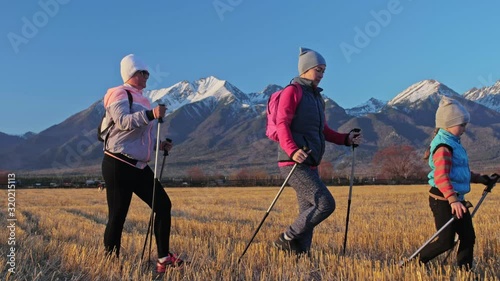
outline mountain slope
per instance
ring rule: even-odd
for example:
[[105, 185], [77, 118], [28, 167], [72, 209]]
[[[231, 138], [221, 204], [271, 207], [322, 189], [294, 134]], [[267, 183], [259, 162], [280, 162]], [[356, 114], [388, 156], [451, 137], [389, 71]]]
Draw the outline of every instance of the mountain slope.
[[485, 87], [478, 89], [474, 88], [466, 92], [463, 96], [467, 99], [476, 102], [496, 111], [500, 112], [500, 81], [497, 81], [493, 86]]
[[410, 110], [414, 108], [422, 105], [422, 103], [428, 103], [429, 101], [434, 103], [438, 103], [441, 95], [447, 96], [455, 98], [460, 98], [460, 95], [445, 85], [435, 80], [423, 80], [412, 85], [392, 99], [387, 104], [392, 107], [396, 107], [402, 110]]
[[350, 115], [355, 116], [357, 117], [366, 115], [370, 113], [376, 113], [380, 111], [384, 106], [388, 103], [374, 98], [370, 98], [368, 101], [355, 107], [346, 110], [346, 112]]
[[[270, 174], [278, 174], [276, 162], [277, 144], [267, 139], [265, 133], [267, 100], [272, 93], [283, 87], [276, 85], [268, 85], [261, 92], [245, 94], [229, 82], [211, 76], [192, 82], [182, 81], [170, 87], [144, 92], [151, 101], [161, 100], [167, 104], [168, 112], [161, 126], [161, 139], [168, 137], [174, 141], [174, 147], [166, 161], [165, 176], [184, 177], [192, 167], [199, 167], [208, 175], [229, 175], [242, 169], [263, 171]], [[373, 99], [366, 104], [365, 112], [344, 109], [328, 97], [324, 97], [327, 124], [333, 129], [345, 133], [356, 127], [361, 128], [364, 136], [364, 144], [357, 149], [357, 172], [363, 174], [370, 174], [371, 159], [379, 149], [394, 145], [410, 144], [422, 153], [430, 141], [434, 127], [434, 116], [441, 96], [446, 95], [458, 99], [471, 112], [471, 121], [462, 140], [470, 156], [472, 167], [494, 167], [500, 158], [500, 113], [472, 100], [473, 97], [485, 98], [492, 95], [492, 89], [483, 90], [481, 94], [463, 96], [435, 80], [424, 80], [410, 86], [386, 104]], [[62, 122], [39, 133], [20, 138], [0, 134], [0, 142], [4, 141], [6, 149], [0, 150], [0, 169], [9, 170], [34, 171], [56, 174], [100, 174], [100, 162], [102, 158], [102, 144], [96, 140], [96, 128], [104, 109], [101, 101], [97, 101], [87, 109], [77, 113]], [[338, 175], [349, 169], [351, 153], [349, 147], [327, 144], [324, 160], [332, 162]]]

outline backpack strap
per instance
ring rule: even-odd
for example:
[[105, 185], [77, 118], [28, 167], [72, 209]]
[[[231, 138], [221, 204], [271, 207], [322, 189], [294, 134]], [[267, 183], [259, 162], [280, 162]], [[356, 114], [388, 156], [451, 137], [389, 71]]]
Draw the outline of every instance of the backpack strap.
[[[127, 94], [129, 105], [129, 112], [132, 113], [132, 109], [133, 99], [131, 92], [129, 90], [125, 89], [125, 90]], [[107, 145], [107, 142], [109, 135], [111, 131], [112, 125], [113, 127], [115, 123], [113, 120], [109, 127], [108, 131], [104, 139], [104, 146], [106, 149]]]
[[125, 90], [127, 93], [129, 104], [129, 110], [131, 114], [131, 112], [133, 102], [133, 98], [130, 91], [129, 90]]

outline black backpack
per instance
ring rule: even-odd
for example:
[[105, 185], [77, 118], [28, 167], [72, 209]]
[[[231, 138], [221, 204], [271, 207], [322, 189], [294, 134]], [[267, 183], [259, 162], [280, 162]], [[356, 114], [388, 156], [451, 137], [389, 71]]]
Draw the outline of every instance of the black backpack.
[[[106, 117], [106, 112], [104, 112], [104, 113], [97, 129], [97, 139], [101, 142], [105, 142], [107, 139], [111, 130], [111, 127], [116, 123], [112, 120], [108, 121]], [[133, 102], [133, 98], [129, 90], [126, 90], [128, 98], [129, 104], [129, 110], [131, 111], [132, 106]], [[102, 129], [105, 122], [106, 124], [105, 129]]]

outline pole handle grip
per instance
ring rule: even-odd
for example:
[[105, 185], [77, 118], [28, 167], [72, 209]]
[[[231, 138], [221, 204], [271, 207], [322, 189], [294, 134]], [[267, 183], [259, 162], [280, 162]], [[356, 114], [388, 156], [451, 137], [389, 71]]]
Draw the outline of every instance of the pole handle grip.
[[470, 201], [466, 201], [465, 203], [465, 207], [468, 209], [474, 206], [472, 204]]
[[[361, 131], [361, 129], [359, 128], [354, 128], [348, 133], [350, 134], [352, 132], [356, 133], [360, 133]], [[353, 149], [359, 146], [358, 144], [357, 144], [353, 144], [351, 145], [353, 150], [355, 150]]]
[[496, 182], [500, 179], [500, 175], [496, 173], [494, 173], [489, 177], [490, 179], [484, 191], [487, 192], [491, 192], [491, 191], [496, 184]]
[[[165, 106], [164, 102], [161, 100], [157, 100], [159, 101], [156, 101], [159, 107], [160, 106]], [[158, 118], [158, 123], [163, 123], [163, 118], [161, 117]]]
[[[166, 156], [170, 155], [169, 154], [167, 150], [164, 150], [164, 151], [163, 155]], [[172, 140], [170, 138], [166, 138], [166, 141], [170, 143], [172, 143]]]

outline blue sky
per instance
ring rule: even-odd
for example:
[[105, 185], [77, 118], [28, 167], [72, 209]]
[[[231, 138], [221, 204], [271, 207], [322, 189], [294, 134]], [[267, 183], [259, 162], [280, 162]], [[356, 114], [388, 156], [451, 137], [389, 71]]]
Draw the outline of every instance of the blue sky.
[[151, 76], [147, 90], [166, 87], [183, 80], [193, 81], [212, 75], [228, 81], [245, 92], [259, 92], [269, 84], [286, 85], [297, 73], [298, 47], [303, 46], [319, 51], [327, 60], [327, 70], [321, 86], [325, 89], [324, 93], [345, 108], [356, 106], [372, 97], [383, 100], [389, 100], [412, 84], [424, 79], [436, 79], [461, 94], [473, 87], [489, 86], [500, 79], [500, 63], [498, 27], [499, 1], [444, 1], [404, 0], [364, 1], [266, 1], [262, 0], [158, 1], [101, 1], [41, 0], [37, 1], [7, 1], [0, 12], [0, 75], [3, 86], [0, 90], [3, 107], [0, 113], [0, 133], [21, 134], [29, 131], [38, 132], [58, 123], [102, 98], [108, 88], [121, 84], [119, 62], [123, 56], [133, 52], [142, 58], [156, 74]]

